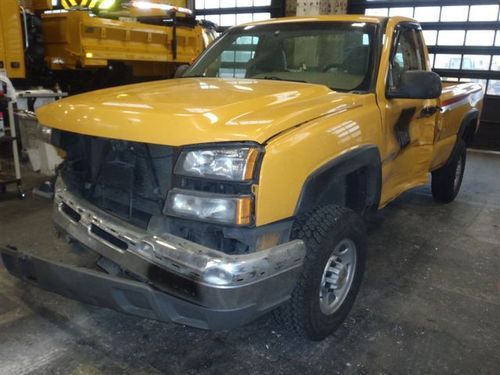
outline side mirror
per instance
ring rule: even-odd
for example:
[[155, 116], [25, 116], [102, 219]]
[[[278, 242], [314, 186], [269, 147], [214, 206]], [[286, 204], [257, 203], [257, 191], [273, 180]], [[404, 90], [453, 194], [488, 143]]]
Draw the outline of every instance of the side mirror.
[[178, 66], [175, 72], [174, 77], [175, 78], [179, 78], [183, 77], [184, 73], [190, 68], [190, 65], [185, 64], [181, 64], [183, 65]]
[[387, 91], [387, 98], [416, 99], [436, 99], [441, 95], [442, 87], [441, 79], [436, 73], [429, 71], [405, 71], [401, 74], [401, 78], [398, 86]]

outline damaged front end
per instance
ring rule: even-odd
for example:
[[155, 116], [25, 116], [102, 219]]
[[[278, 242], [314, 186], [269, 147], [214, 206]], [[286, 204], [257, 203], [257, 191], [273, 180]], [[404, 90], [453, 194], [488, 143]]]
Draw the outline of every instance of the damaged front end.
[[[82, 245], [118, 267], [120, 271], [110, 274], [102, 271], [52, 262], [9, 248], [0, 248], [5, 267], [14, 275], [67, 297], [137, 315], [164, 321], [172, 321], [200, 328], [221, 329], [239, 326], [274, 308], [289, 298], [300, 272], [306, 248], [302, 241], [289, 241], [290, 224], [284, 223], [260, 228], [199, 221], [167, 214], [168, 196], [174, 191], [194, 191], [198, 194], [214, 194], [211, 190], [216, 189], [219, 196], [247, 196], [251, 181], [237, 184], [204, 180], [195, 176], [187, 177], [174, 173], [181, 150], [165, 146], [110, 140], [56, 131], [53, 137], [55, 144], [66, 151], [67, 157], [61, 169], [56, 187], [53, 216], [56, 227], [65, 237]], [[264, 237], [276, 239], [273, 245], [259, 250], [259, 240]]]

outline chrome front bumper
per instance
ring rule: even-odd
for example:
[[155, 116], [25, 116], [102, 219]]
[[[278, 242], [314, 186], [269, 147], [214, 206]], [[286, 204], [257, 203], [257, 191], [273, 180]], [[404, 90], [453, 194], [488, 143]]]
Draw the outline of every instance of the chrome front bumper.
[[[302, 241], [293, 241], [265, 250], [245, 255], [228, 255], [220, 251], [208, 248], [169, 234], [155, 235], [104, 212], [68, 190], [60, 181], [56, 187], [54, 210], [54, 220], [57, 227], [71, 238], [111, 260], [158, 290], [206, 309], [233, 312], [243, 309], [251, 314], [246, 313], [242, 324], [286, 301], [290, 296], [300, 274], [306, 247]], [[211, 328], [210, 324], [198, 323], [193, 325], [205, 328]]]

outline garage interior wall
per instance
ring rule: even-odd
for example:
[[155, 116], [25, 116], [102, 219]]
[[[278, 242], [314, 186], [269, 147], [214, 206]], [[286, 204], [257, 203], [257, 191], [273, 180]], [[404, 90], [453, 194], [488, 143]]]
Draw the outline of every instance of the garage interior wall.
[[300, 16], [312, 16], [316, 15], [339, 14], [343, 14], [347, 13], [347, 0], [318, 0], [314, 1], [308, 0], [287, 0], [286, 3], [286, 14], [291, 16], [295, 15]]
[[434, 70], [444, 79], [449, 81], [470, 82], [477, 82], [481, 84], [486, 94], [482, 119], [474, 147], [500, 151], [500, 23], [499, 19], [500, 7], [499, 0], [374, 0], [349, 0], [348, 13], [353, 13], [386, 16], [405, 16], [415, 18], [421, 23], [426, 41], [429, 48], [430, 60]]

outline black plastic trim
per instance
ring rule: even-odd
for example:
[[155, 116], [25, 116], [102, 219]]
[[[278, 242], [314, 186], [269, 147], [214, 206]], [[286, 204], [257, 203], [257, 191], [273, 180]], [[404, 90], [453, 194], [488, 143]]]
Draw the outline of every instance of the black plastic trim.
[[447, 161], [444, 165], [448, 165], [454, 161], [457, 156], [457, 153], [460, 151], [459, 142], [464, 139], [464, 135], [467, 129], [474, 126], [474, 135], [477, 131], [479, 126], [479, 118], [480, 114], [478, 109], [474, 108], [467, 113], [461, 123], [459, 131], [457, 135], [457, 139], [452, 151]]
[[81, 219], [81, 215], [76, 211], [65, 203], [63, 202], [60, 207], [61, 211], [65, 213], [72, 221], [76, 223], [80, 221]]
[[328, 188], [352, 173], [365, 168], [367, 172], [366, 200], [362, 214], [377, 211], [380, 200], [382, 182], [381, 161], [380, 154], [376, 145], [366, 145], [345, 154], [327, 163], [312, 173], [307, 179], [304, 185], [295, 210], [295, 216], [306, 212], [318, 206], [324, 197], [324, 194], [328, 192]]

